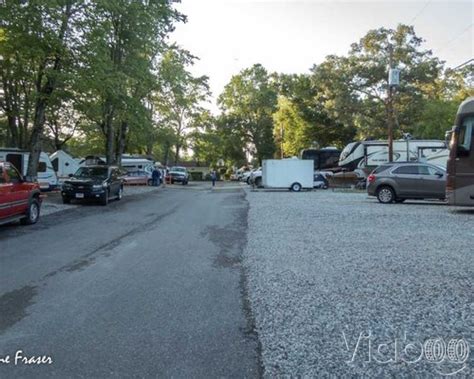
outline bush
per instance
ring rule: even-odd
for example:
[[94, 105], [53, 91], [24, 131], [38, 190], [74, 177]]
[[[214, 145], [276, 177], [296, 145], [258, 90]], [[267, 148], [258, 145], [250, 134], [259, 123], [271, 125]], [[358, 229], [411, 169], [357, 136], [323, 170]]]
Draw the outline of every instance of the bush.
[[196, 181], [202, 181], [203, 179], [203, 172], [190, 172], [191, 180]]

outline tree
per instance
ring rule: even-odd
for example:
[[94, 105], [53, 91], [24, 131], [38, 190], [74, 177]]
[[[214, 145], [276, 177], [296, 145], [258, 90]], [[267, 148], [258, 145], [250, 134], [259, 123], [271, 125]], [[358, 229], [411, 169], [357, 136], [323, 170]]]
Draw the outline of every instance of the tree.
[[192, 124], [195, 124], [196, 120], [204, 111], [202, 105], [210, 95], [207, 76], [194, 77], [187, 69], [187, 66], [192, 65], [195, 58], [189, 52], [172, 46], [163, 56], [158, 69], [158, 87], [154, 97], [154, 103], [160, 125], [173, 131], [174, 159], [175, 164], [179, 161], [180, 153], [183, 148], [187, 147], [188, 137], [188, 132]]
[[263, 66], [259, 64], [256, 64], [251, 67], [240, 72], [239, 74], [232, 77], [230, 82], [226, 85], [223, 92], [219, 97], [218, 102], [225, 116], [233, 121], [233, 125], [244, 138], [245, 143], [254, 147], [257, 159], [261, 163], [263, 159], [272, 157], [275, 151], [275, 147], [273, 139], [273, 119], [272, 115], [276, 109], [277, 101], [277, 92], [271, 77]]

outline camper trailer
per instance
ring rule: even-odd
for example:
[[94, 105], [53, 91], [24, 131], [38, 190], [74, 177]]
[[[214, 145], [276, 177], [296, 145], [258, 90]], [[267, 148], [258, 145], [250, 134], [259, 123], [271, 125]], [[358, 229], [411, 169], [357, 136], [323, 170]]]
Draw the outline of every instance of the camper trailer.
[[[41, 190], [52, 190], [58, 188], [58, 179], [55, 171], [49, 157], [45, 152], [41, 152], [38, 167], [38, 177], [37, 179], [40, 186]], [[9, 162], [24, 176], [26, 176], [28, 164], [29, 155], [28, 151], [12, 148], [0, 148], [0, 161]]]
[[134, 171], [143, 171], [147, 172], [150, 177], [151, 177], [155, 162], [149, 159], [136, 157], [136, 158], [132, 157], [124, 156], [121, 161], [121, 167], [129, 172]]
[[[388, 142], [383, 140], [371, 141], [352, 142], [345, 147], [340, 155], [339, 166], [347, 171], [365, 170], [369, 170], [389, 161], [388, 156]], [[393, 162], [400, 162], [420, 161], [446, 167], [448, 156], [448, 150], [445, 141], [437, 140], [397, 140], [393, 142]]]
[[71, 156], [62, 150], [59, 150], [49, 156], [50, 159], [59, 181], [61, 183], [69, 177], [69, 175], [74, 174], [78, 170], [79, 166], [79, 161], [75, 159]]

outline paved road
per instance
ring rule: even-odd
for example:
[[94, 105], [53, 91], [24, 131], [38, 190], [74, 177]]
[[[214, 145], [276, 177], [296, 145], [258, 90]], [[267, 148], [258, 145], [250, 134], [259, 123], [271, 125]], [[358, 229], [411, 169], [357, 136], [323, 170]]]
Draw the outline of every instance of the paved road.
[[[30, 227], [8, 226], [0, 228], [0, 377], [158, 377], [236, 377], [254, 377], [260, 375], [258, 342], [253, 332], [253, 323], [247, 305], [244, 274], [241, 268], [241, 251], [246, 239], [247, 205], [243, 192], [237, 189], [211, 191], [207, 188], [189, 187], [164, 190], [111, 203], [108, 207], [85, 205], [73, 210], [45, 217], [37, 225]], [[25, 356], [47, 355], [52, 357], [53, 365], [18, 365], [1, 363], [2, 357], [15, 354], [16, 350], [23, 350]]]

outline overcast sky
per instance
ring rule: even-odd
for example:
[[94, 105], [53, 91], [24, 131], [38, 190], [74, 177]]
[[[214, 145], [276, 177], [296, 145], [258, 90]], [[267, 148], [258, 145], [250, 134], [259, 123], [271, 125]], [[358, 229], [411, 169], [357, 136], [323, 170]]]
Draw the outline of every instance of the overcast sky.
[[177, 26], [171, 39], [200, 58], [191, 71], [196, 74], [209, 76], [214, 99], [219, 95], [231, 76], [256, 63], [261, 63], [270, 71], [289, 73], [305, 73], [314, 63], [321, 63], [328, 54], [347, 54], [351, 43], [358, 41], [370, 29], [385, 27], [393, 28], [399, 23], [414, 24], [417, 35], [426, 40], [424, 47], [432, 49], [434, 54], [446, 62], [447, 67], [454, 67], [473, 57], [474, 43], [473, 33], [474, 11], [473, 2], [469, 0], [455, 1], [424, 0], [410, 1], [355, 1], [281, 0], [184, 0], [175, 7], [188, 16], [188, 22]]

